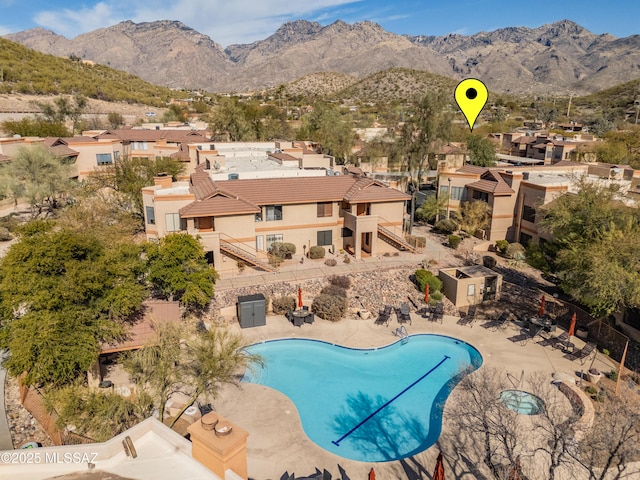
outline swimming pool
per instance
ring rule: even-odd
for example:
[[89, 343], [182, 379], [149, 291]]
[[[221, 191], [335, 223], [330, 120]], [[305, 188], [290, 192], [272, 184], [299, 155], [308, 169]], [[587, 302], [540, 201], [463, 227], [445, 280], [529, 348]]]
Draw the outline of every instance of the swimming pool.
[[320, 341], [300, 339], [273, 340], [246, 347], [251, 353], [261, 355], [266, 364], [244, 374], [243, 381], [260, 384], [276, 389], [290, 398], [296, 406], [304, 429], [309, 438], [324, 449], [343, 457], [366, 462], [390, 461], [405, 458], [424, 450], [434, 444], [440, 435], [444, 403], [453, 388], [461, 378], [460, 371], [477, 369], [482, 364], [482, 357], [474, 347], [460, 340], [440, 335], [411, 335], [407, 342], [400, 341], [382, 348], [365, 350], [348, 348]]

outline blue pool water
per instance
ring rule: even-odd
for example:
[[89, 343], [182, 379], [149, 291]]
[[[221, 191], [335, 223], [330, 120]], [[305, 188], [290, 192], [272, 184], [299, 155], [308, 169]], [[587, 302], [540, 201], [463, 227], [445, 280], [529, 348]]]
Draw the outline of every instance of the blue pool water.
[[266, 365], [247, 371], [242, 381], [260, 384], [276, 389], [290, 398], [296, 406], [304, 429], [309, 438], [323, 448], [342, 457], [369, 462], [397, 460], [413, 455], [433, 445], [440, 436], [444, 403], [453, 388], [461, 378], [460, 371], [477, 369], [482, 363], [481, 355], [473, 346], [454, 338], [436, 335], [412, 335], [406, 343], [398, 342], [383, 348], [364, 350], [347, 348], [319, 341], [298, 339], [275, 340], [253, 345], [246, 350], [263, 357]]

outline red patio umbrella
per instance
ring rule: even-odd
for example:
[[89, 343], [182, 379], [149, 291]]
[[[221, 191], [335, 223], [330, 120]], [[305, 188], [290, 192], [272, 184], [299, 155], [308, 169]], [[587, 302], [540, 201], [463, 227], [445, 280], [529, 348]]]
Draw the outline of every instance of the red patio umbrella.
[[429, 301], [429, 284], [426, 284], [425, 287], [425, 295], [424, 300], [427, 304]]
[[437, 460], [436, 464], [432, 478], [432, 480], [445, 480], [444, 469], [443, 460], [443, 456], [442, 452], [440, 452], [437, 458]]
[[298, 307], [301, 308], [302, 308], [303, 304], [302, 299], [302, 291], [300, 287], [298, 287]]
[[368, 478], [370, 480], [376, 480], [376, 476], [375, 472], [373, 468], [372, 467], [369, 473]]
[[541, 304], [539, 310], [539, 316], [543, 316], [545, 312], [545, 298], [544, 294], [541, 298]]
[[570, 324], [567, 334], [568, 332], [568, 336], [572, 337], [575, 333], [576, 321], [577, 320], [576, 313], [574, 312], [571, 318]]

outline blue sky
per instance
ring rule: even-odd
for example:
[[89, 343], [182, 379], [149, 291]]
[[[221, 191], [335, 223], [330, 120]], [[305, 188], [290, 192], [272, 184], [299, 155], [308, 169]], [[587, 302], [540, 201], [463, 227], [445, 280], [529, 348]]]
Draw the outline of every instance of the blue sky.
[[70, 39], [86, 31], [113, 25], [124, 20], [139, 22], [167, 19], [181, 21], [188, 26], [208, 35], [224, 47], [234, 43], [247, 43], [265, 38], [274, 32], [284, 22], [297, 19], [308, 19], [326, 25], [340, 19], [350, 23], [366, 20], [374, 21], [389, 31], [400, 34], [442, 35], [455, 32], [467, 35], [509, 26], [523, 26], [534, 27], [564, 19], [570, 19], [595, 33], [609, 33], [618, 37], [640, 34], [640, 0], [602, 0], [562, 1], [538, 0], [527, 4], [501, 0], [462, 0], [454, 2], [449, 0], [359, 0], [211, 0], [61, 0], [51, 1], [29, 0], [0, 0], [0, 35], [42, 26]]

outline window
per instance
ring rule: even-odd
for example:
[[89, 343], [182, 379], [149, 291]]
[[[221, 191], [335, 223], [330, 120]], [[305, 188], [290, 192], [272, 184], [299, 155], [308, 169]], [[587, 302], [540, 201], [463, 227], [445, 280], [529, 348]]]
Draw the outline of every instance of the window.
[[535, 208], [525, 205], [524, 204], [523, 209], [522, 219], [529, 222], [534, 223], [535, 221], [536, 212]]
[[282, 220], [282, 205], [269, 205], [265, 207], [266, 213], [266, 221], [273, 221]]
[[325, 246], [332, 245], [332, 230], [328, 230], [324, 231], [318, 231], [317, 234], [317, 245], [320, 246]]
[[263, 218], [262, 209], [259, 211], [261, 212], [255, 213], [255, 219], [254, 217], [255, 222], [262, 222], [263, 220]]
[[134, 150], [146, 150], [148, 149], [148, 145], [147, 142], [131, 142], [131, 149]]
[[266, 235], [266, 244], [265, 246], [267, 251], [270, 249], [272, 244], [276, 242], [283, 242], [283, 234], [274, 234], [270, 235]]
[[528, 246], [531, 242], [533, 237], [532, 236], [522, 232], [520, 234], [520, 242], [524, 247], [528, 247]]
[[353, 231], [350, 229], [346, 227], [343, 227], [341, 230], [341, 237], [343, 238], [348, 237], [352, 237], [353, 235]]
[[260, 235], [256, 236], [256, 250], [261, 251], [265, 250], [264, 249], [264, 237], [263, 235]]
[[166, 213], [165, 216], [165, 224], [166, 222], [165, 230], [168, 232], [174, 232], [179, 231], [186, 230], [186, 220], [180, 218], [179, 213]]
[[110, 153], [104, 153], [102, 154], [96, 154], [97, 164], [100, 165], [108, 165], [113, 163], [112, 158], [112, 154]]
[[445, 185], [441, 186], [440, 187], [440, 195], [443, 196], [447, 196], [448, 194], [448, 186], [443, 186]]
[[488, 193], [475, 190], [473, 192], [472, 198], [474, 199], [483, 201], [488, 203], [489, 199], [489, 197]]
[[332, 209], [333, 203], [331, 202], [318, 202], [317, 205], [317, 217], [331, 217], [332, 215]]
[[351, 206], [349, 202], [347, 201], [342, 201], [341, 204], [341, 208], [349, 212], [351, 211]]
[[467, 288], [467, 296], [475, 296], [475, 284], [469, 284]]
[[120, 151], [114, 151], [113, 156], [114, 154], [114, 160], [117, 161], [119, 160], [120, 156]]
[[145, 209], [146, 212], [147, 224], [155, 225], [155, 213], [154, 208], [150, 206], [146, 206]]
[[463, 187], [452, 187], [451, 192], [451, 197], [449, 197], [453, 200], [465, 200], [465, 193], [464, 195], [465, 188]]

